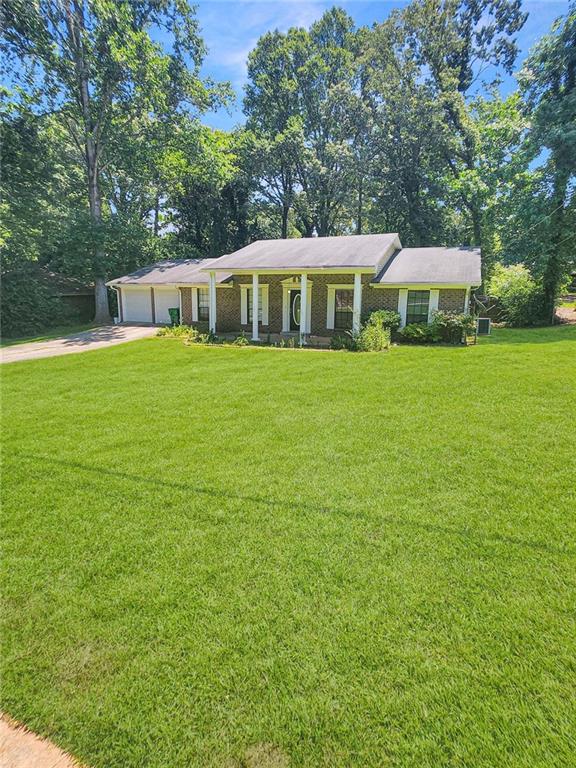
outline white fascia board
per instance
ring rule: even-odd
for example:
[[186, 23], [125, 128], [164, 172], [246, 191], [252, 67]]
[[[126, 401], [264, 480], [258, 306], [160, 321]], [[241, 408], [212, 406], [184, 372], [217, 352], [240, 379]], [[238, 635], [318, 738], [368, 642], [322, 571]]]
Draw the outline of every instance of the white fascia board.
[[430, 283], [369, 283], [370, 287], [378, 289], [379, 288], [403, 289], [414, 290], [448, 289], [467, 289], [472, 287], [468, 284]]
[[[209, 289], [209, 283], [203, 282], [201, 283], [179, 283], [174, 287], [187, 288], [204, 288]], [[234, 287], [233, 283], [217, 283], [216, 286], [217, 289], [222, 288], [232, 288]]]

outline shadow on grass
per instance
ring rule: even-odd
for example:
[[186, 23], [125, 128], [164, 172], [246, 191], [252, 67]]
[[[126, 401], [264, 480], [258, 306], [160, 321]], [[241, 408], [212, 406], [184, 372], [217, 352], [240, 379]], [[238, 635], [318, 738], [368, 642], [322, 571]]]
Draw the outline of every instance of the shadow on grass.
[[[321, 515], [336, 514], [346, 517], [351, 517], [348, 510], [334, 506], [325, 506], [304, 502], [294, 503], [256, 495], [244, 495], [229, 491], [220, 491], [188, 483], [177, 482], [141, 476], [106, 468], [87, 465], [80, 462], [61, 460], [41, 455], [21, 453], [19, 457], [57, 465], [67, 468], [91, 473], [98, 476], [107, 476], [137, 484], [188, 492], [213, 498], [252, 503], [285, 510], [292, 510], [296, 507]], [[564, 556], [576, 556], [576, 549], [556, 547], [546, 542], [532, 541], [496, 533], [486, 534], [466, 528], [460, 528], [410, 520], [405, 518], [384, 515], [377, 518], [381, 522], [436, 534], [455, 536], [482, 544], [503, 544]], [[355, 513], [353, 517], [359, 517], [360, 513]]]

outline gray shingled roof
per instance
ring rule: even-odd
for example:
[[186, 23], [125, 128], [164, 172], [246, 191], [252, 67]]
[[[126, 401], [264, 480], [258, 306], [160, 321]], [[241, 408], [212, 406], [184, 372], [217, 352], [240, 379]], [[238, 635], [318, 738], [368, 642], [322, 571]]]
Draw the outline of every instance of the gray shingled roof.
[[[185, 260], [166, 260], [140, 269], [127, 275], [109, 281], [107, 285], [150, 285], [173, 284], [209, 284], [209, 274], [201, 269], [206, 265], [217, 261], [213, 259], [187, 259]], [[220, 272], [216, 277], [216, 283], [226, 282], [231, 278], [231, 274], [224, 274]]]
[[375, 269], [388, 249], [392, 246], [398, 236], [395, 232], [385, 234], [358, 235], [312, 238], [302, 238], [271, 240], [259, 240], [231, 254], [225, 255], [207, 265], [202, 269], [224, 269], [231, 272], [239, 270], [310, 269], [339, 268], [370, 268]]
[[373, 282], [381, 284], [451, 284], [477, 286], [481, 284], [481, 253], [480, 248], [472, 247], [424, 247], [420, 248], [404, 248], [397, 252], [384, 266]]

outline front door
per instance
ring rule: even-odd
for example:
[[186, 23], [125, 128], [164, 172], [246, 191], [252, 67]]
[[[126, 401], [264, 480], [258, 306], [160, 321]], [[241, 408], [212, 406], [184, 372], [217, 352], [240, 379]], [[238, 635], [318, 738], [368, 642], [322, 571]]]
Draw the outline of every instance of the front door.
[[301, 303], [301, 290], [290, 290], [290, 300], [289, 304], [290, 308], [290, 330], [298, 331], [300, 327]]

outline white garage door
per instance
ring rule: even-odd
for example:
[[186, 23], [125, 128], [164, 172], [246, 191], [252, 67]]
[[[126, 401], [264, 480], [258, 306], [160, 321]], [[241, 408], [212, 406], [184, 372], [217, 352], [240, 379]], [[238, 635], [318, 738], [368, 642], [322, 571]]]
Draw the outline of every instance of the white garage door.
[[126, 288], [122, 287], [123, 320], [129, 322], [152, 322], [151, 293], [150, 287], [144, 288]]
[[166, 288], [154, 288], [155, 307], [156, 323], [167, 324], [171, 322], [169, 312], [168, 313], [169, 308], [179, 308], [179, 293], [178, 289]]

